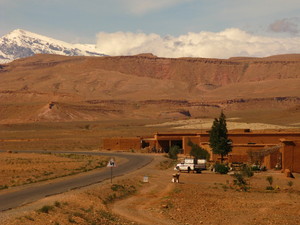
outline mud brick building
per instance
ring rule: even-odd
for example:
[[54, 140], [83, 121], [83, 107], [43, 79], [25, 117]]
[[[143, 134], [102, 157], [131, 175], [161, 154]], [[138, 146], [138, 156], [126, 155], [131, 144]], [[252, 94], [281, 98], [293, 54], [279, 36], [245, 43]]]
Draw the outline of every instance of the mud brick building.
[[[252, 131], [248, 128], [243, 130], [233, 130], [228, 132], [228, 136], [232, 141], [232, 150], [226, 159], [229, 163], [236, 162], [259, 162], [266, 166], [269, 169], [277, 167], [284, 169], [290, 169], [291, 171], [300, 173], [300, 132], [272, 131]], [[179, 146], [181, 148], [184, 155], [189, 155], [191, 148], [188, 144], [190, 141], [200, 146], [210, 152], [210, 161], [220, 161], [220, 155], [213, 154], [209, 146], [209, 133], [207, 132], [189, 133], [156, 133], [153, 137], [121, 138], [107, 138], [103, 140], [103, 148], [113, 150], [138, 150], [146, 148], [156, 152], [168, 152], [169, 148], [175, 145]]]

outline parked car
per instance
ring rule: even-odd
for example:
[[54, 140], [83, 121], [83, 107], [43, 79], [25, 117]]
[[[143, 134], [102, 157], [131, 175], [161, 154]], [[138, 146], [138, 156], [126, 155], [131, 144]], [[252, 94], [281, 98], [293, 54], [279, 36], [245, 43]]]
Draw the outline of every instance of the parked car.
[[185, 158], [182, 162], [176, 165], [175, 169], [181, 172], [184, 171], [188, 172], [188, 173], [192, 171], [193, 172], [201, 173], [201, 171], [206, 169], [206, 160], [204, 159], [197, 159], [199, 160], [192, 158]]

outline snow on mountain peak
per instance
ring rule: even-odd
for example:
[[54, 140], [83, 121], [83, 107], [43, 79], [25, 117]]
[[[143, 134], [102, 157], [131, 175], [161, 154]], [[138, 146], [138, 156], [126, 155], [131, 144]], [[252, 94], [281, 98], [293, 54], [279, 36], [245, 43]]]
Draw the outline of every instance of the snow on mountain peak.
[[96, 45], [78, 44], [72, 44], [37, 34], [21, 29], [16, 29], [0, 38], [0, 63], [6, 63], [14, 60], [20, 58], [27, 57], [31, 56], [35, 54], [55, 54], [71, 56], [104, 56], [96, 47]]

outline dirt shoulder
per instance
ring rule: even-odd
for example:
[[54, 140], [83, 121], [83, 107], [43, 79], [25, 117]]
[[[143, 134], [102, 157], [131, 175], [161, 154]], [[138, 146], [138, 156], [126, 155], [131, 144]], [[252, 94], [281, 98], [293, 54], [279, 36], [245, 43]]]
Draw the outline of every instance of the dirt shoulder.
[[[0, 219], [4, 225], [31, 224], [41, 225], [48, 224], [98, 224], [144, 224], [144, 221], [139, 222], [126, 216], [121, 216], [110, 210], [114, 205], [122, 204], [120, 199], [126, 199], [132, 195], [137, 196], [138, 199], [144, 191], [151, 190], [152, 194], [151, 199], [157, 199], [156, 191], [160, 195], [160, 190], [167, 183], [161, 183], [157, 186], [153, 180], [160, 177], [160, 171], [167, 174], [173, 171], [160, 170], [160, 162], [167, 159], [162, 156], [155, 156], [153, 161], [146, 166], [132, 173], [119, 177], [113, 178], [113, 183], [110, 182], [110, 179], [98, 184], [93, 185], [53, 196], [48, 197], [33, 203], [8, 211], [0, 213]], [[144, 176], [149, 176], [149, 183], [143, 183]]]
[[133, 196], [120, 201], [118, 201], [110, 206], [110, 210], [114, 213], [119, 215], [125, 218], [138, 224], [150, 224], [148, 225], [156, 224], [167, 225], [176, 224], [176, 222], [171, 219], [164, 216], [164, 208], [163, 203], [164, 199], [169, 198], [169, 194], [173, 191], [177, 184], [171, 182], [172, 176], [174, 172], [173, 167], [166, 169], [165, 167], [169, 164], [170, 160], [162, 156], [156, 156], [152, 164], [131, 175], [143, 178], [144, 176], [148, 177], [148, 182], [143, 183], [143, 187], [137, 194]]
[[[285, 177], [280, 171], [271, 171], [256, 173], [247, 181], [250, 188], [247, 192], [242, 191], [233, 185], [233, 177], [229, 175], [220, 175], [206, 170], [202, 174], [180, 173], [180, 183], [172, 183], [173, 166], [167, 169], [168, 159], [158, 154], [150, 164], [132, 173], [119, 177], [113, 178], [113, 184], [108, 180], [104, 182], [43, 199], [39, 201], [11, 211], [0, 213], [0, 220], [6, 225], [28, 224], [33, 225], [58, 224], [137, 224], [145, 225], [152, 224], [163, 225], [168, 224], [173, 225], [224, 224], [286, 224], [290, 225], [299, 224], [300, 218], [300, 174], [294, 174], [294, 179]], [[265, 188], [270, 185], [266, 180], [267, 176], [272, 176], [274, 190], [269, 191]], [[50, 206], [49, 212], [44, 211], [44, 206]], [[145, 177], [148, 177], [148, 182], [143, 182]]]

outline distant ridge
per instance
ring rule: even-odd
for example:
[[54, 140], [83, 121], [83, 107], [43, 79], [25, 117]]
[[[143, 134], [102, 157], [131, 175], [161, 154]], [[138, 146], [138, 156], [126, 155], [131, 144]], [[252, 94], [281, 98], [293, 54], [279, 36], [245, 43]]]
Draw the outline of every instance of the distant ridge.
[[0, 63], [7, 63], [19, 58], [23, 58], [35, 55], [36, 54], [55, 54], [69, 56], [104, 56], [96, 47], [95, 45], [89, 44], [72, 44], [51, 38], [24, 30], [20, 29], [17, 29], [0, 38]]
[[283, 55], [258, 58], [213, 59], [205, 58], [166, 58], [156, 57], [151, 54], [140, 54], [135, 56], [97, 57], [51, 55], [47, 54], [37, 54], [31, 57], [19, 59], [7, 64], [0, 65], [0, 124], [11, 123], [19, 123], [39, 121], [92, 121], [112, 119], [182, 119], [215, 117], [222, 110], [231, 117], [242, 118], [247, 117], [256, 122], [265, 121], [287, 125], [296, 126], [300, 120], [300, 55]]

